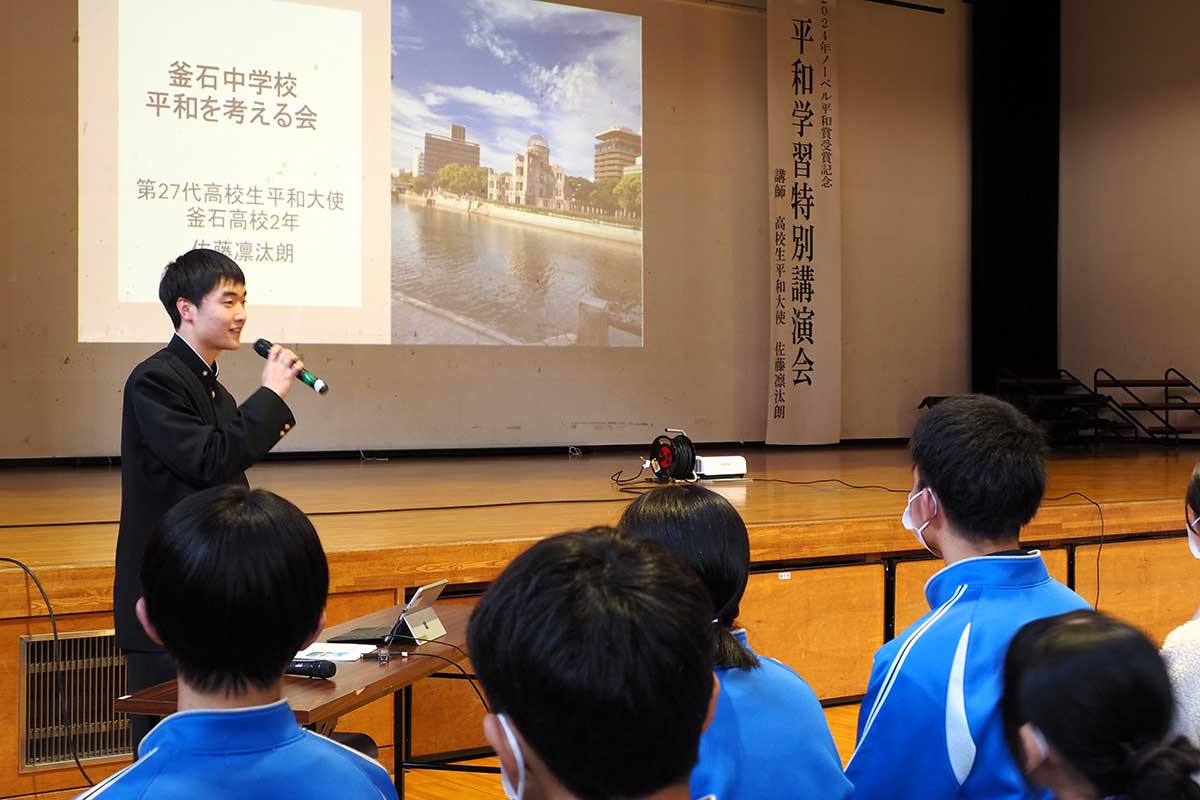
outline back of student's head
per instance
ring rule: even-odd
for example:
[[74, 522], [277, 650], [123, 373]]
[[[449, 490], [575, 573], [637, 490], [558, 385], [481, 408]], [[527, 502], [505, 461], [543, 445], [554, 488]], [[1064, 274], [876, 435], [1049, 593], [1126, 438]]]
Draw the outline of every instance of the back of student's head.
[[711, 604], [696, 575], [660, 545], [619, 535], [606, 527], [545, 538], [514, 560], [493, 583], [474, 610], [468, 630], [469, 652], [494, 714], [505, 714], [557, 781], [579, 798], [636, 798], [686, 781], [697, 759], [699, 742], [713, 689]]
[[949, 521], [962, 536], [977, 541], [1016, 538], [1021, 527], [1034, 517], [1045, 490], [1045, 439], [1040, 429], [1025, 415], [1007, 402], [988, 396], [971, 394], [948, 398], [919, 417], [910, 442], [911, 456], [918, 470], [922, 488], [931, 488]]
[[181, 501], [168, 512], [150, 536], [141, 572], [146, 615], [166, 648], [175, 659], [180, 676], [200, 692], [239, 693], [252, 686], [265, 689], [281, 678], [284, 668], [319, 625], [329, 588], [326, 557], [312, 524], [296, 506], [271, 492], [224, 485], [201, 491]]
[[[1185, 499], [1189, 521], [1195, 519], [1195, 515], [1200, 515], [1200, 459], [1194, 465], [1186, 492]], [[1200, 531], [1200, 526], [1196, 526], [1198, 531]]]
[[1029, 761], [1019, 730], [1027, 724], [1036, 728], [1047, 747], [1052, 748], [1104, 797], [1119, 796], [1134, 800], [1157, 798], [1200, 798], [1200, 789], [1189, 776], [1200, 768], [1200, 753], [1182, 737], [1167, 742], [1174, 706], [1167, 670], [1154, 645], [1136, 628], [1092, 611], [1077, 611], [1028, 623], [1013, 638], [1006, 657], [1002, 706], [1007, 743], [1019, 765]]
[[193, 249], [179, 256], [164, 268], [159, 287], [159, 297], [176, 330], [181, 325], [181, 318], [176, 304], [177, 298], [184, 298], [198, 307], [206, 295], [223, 283], [242, 286], [246, 283], [243, 271], [231, 258], [217, 251], [209, 249]]
[[622, 515], [618, 526], [623, 533], [663, 544], [697, 573], [707, 590], [720, 626], [716, 629], [715, 664], [719, 667], [752, 668], [758, 661], [729, 631], [738, 615], [748, 576], [750, 551], [747, 529], [740, 515], [724, 497], [696, 484], [676, 484], [655, 489], [643, 494], [628, 507]]

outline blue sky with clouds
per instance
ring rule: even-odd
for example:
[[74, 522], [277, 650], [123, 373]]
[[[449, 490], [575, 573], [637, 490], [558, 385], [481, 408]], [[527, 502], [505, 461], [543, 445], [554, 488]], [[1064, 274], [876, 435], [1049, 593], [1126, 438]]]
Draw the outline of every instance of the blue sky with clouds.
[[411, 169], [413, 148], [422, 146], [426, 131], [448, 136], [451, 122], [466, 125], [468, 139], [481, 145], [481, 166], [509, 172], [514, 152], [523, 152], [529, 136], [537, 132], [549, 140], [552, 162], [562, 164], [568, 174], [592, 179], [595, 134], [616, 124], [642, 131], [641, 21], [638, 17], [531, 0], [392, 0], [392, 170]]

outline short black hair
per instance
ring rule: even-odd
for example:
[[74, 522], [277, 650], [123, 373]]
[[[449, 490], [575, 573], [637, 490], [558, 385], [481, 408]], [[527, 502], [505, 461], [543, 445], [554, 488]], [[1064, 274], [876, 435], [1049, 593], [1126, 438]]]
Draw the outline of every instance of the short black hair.
[[1137, 628], [1089, 610], [1081, 610], [1030, 622], [1021, 628], [1011, 642], [1005, 660], [1002, 711], [1006, 742], [1019, 764], [1024, 758], [1018, 730], [1028, 722], [1040, 729], [1048, 742], [1105, 797], [1118, 796], [1138, 800], [1154, 798], [1200, 798], [1200, 789], [1189, 776], [1200, 768], [1200, 752], [1182, 737], [1167, 743], [1175, 706], [1167, 669], [1154, 644]]
[[933, 489], [943, 511], [962, 536], [977, 543], [1018, 537], [1020, 529], [1035, 516], [1045, 490], [1045, 438], [1040, 428], [1011, 404], [986, 395], [968, 394], [946, 399], [919, 417], [910, 442], [911, 457], [918, 470], [921, 486]]
[[716, 631], [714, 666], [725, 668], [752, 668], [758, 666], [758, 659], [734, 637], [730, 630], [740, 611], [740, 603], [748, 582], [750, 553], [749, 537], [744, 521], [731, 504], [719, 494], [697, 484], [676, 484], [647, 491], [625, 509], [617, 526], [623, 533], [663, 544], [697, 573], [709, 594], [720, 627]]
[[713, 687], [711, 603], [697, 576], [659, 544], [620, 535], [610, 528], [597, 528], [545, 538], [516, 558], [492, 584], [473, 611], [468, 630], [469, 653], [494, 713], [505, 713], [558, 781], [580, 798], [635, 798], [684, 782], [697, 761], [699, 742]]
[[183, 297], [198, 307], [206, 295], [223, 283], [245, 286], [245, 278], [243, 272], [236, 262], [221, 252], [209, 249], [193, 249], [179, 256], [164, 267], [159, 286], [159, 298], [177, 331], [181, 323], [181, 318], [176, 305], [177, 298]]
[[198, 492], [177, 503], [158, 524], [148, 542], [140, 574], [148, 617], [166, 648], [176, 661], [179, 675], [200, 692], [243, 693], [249, 686], [268, 688], [282, 677], [283, 671], [304, 641], [316, 631], [327, 597], [329, 576], [325, 554], [312, 524], [298, 507], [271, 492], [236, 486], [218, 486]]
[[1200, 514], [1200, 459], [1195, 464], [1190, 478], [1185, 497], [1185, 501], [1191, 513]]

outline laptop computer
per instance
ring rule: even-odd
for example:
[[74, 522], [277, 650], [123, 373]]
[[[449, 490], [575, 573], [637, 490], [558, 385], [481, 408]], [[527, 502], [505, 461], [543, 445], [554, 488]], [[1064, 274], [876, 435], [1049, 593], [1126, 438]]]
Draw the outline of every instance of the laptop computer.
[[352, 643], [386, 645], [396, 644], [417, 645], [439, 638], [447, 633], [432, 606], [448, 583], [445, 578], [433, 583], [420, 587], [406, 605], [392, 627], [366, 627], [356, 628], [346, 633], [329, 639], [329, 643]]

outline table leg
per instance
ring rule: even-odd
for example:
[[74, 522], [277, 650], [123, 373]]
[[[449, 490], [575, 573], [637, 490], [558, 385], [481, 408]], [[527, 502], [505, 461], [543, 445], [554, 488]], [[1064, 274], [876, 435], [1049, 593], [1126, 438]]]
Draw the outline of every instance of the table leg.
[[413, 711], [413, 687], [410, 685], [404, 687], [403, 691], [404, 697], [404, 740], [403, 759], [406, 764], [412, 762], [413, 758], [411, 741], [412, 737]]
[[408, 739], [411, 729], [409, 692], [407, 688], [393, 693], [393, 740], [394, 784], [398, 798], [403, 800], [405, 793], [404, 786], [405, 776], [404, 763], [408, 761], [410, 747]]

